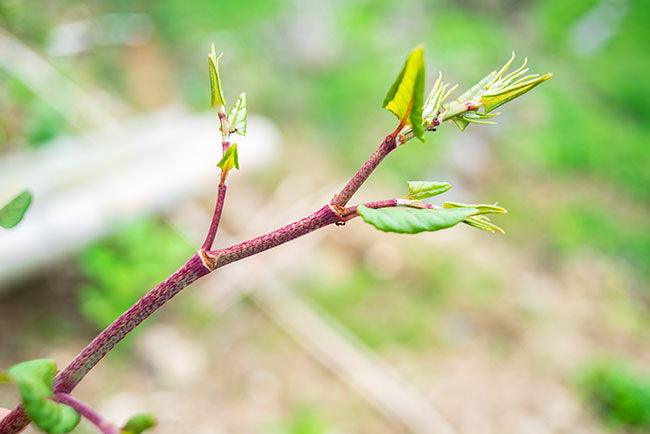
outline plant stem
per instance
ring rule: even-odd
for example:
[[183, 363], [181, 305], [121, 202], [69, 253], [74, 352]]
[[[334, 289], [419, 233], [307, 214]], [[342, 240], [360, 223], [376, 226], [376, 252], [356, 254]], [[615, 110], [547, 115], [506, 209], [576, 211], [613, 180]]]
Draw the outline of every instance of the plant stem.
[[[218, 188], [217, 197], [211, 223], [201, 250], [210, 250], [214, 242], [220, 221], [227, 191], [227, 186], [225, 185], [227, 173], [222, 171]], [[224, 107], [220, 107], [218, 114], [222, 139], [222, 156], [227, 151], [230, 146], [229, 138], [230, 134], [227, 123], [227, 117], [223, 108]]]
[[344, 207], [352, 197], [359, 189], [377, 167], [390, 152], [396, 148], [396, 136], [400, 128], [385, 138], [376, 150], [355, 174], [339, 193], [331, 200], [330, 205], [337, 207]]
[[70, 406], [78, 412], [82, 416], [94, 425], [104, 434], [119, 434], [119, 429], [112, 423], [104, 419], [101, 415], [88, 405], [68, 394], [62, 393], [55, 394], [55, 400], [60, 403]]
[[[342, 208], [349, 200], [386, 156], [396, 147], [396, 136], [401, 129], [401, 125], [383, 141], [377, 149], [330, 204], [324, 206], [312, 214], [278, 229], [246, 241], [216, 251], [201, 251], [194, 255], [172, 275], [152, 289], [91, 341], [55, 378], [54, 387], [55, 394], [69, 394], [84, 377], [118, 342], [165, 303], [184, 288], [217, 268], [272, 248], [307, 234], [328, 225], [346, 221], [356, 216], [356, 207]], [[0, 434], [16, 434], [23, 430], [30, 422], [20, 404], [8, 415], [0, 421]], [[204, 246], [214, 240], [225, 196], [225, 185], [222, 193], [218, 194], [213, 221]], [[396, 206], [397, 201], [393, 199], [388, 201], [372, 202], [365, 205], [375, 207]]]
[[206, 238], [202, 246], [202, 250], [210, 250], [214, 242], [220, 221], [226, 196], [227, 188], [225, 181], [222, 177], [222, 182], [219, 183], [216, 203], [211, 222]]

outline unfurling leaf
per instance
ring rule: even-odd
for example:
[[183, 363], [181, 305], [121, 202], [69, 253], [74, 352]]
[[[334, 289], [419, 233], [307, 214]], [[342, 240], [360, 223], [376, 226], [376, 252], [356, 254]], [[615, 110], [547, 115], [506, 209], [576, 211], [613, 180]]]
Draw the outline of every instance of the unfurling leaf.
[[471, 207], [479, 211], [476, 214], [464, 220], [464, 223], [481, 230], [493, 233], [500, 233], [505, 234], [504, 230], [498, 226], [491, 223], [489, 218], [484, 214], [506, 214], [507, 210], [504, 208], [496, 205], [476, 204], [466, 204], [451, 202], [445, 202], [443, 206], [446, 209], [462, 209], [467, 207]]
[[452, 227], [462, 222], [467, 218], [477, 213], [478, 209], [470, 208], [434, 209], [421, 209], [406, 207], [399, 207], [374, 209], [361, 205], [356, 209], [361, 218], [366, 222], [385, 232], [407, 233], [412, 234], [419, 233], [425, 231], [435, 231]]
[[32, 194], [28, 191], [23, 191], [8, 203], [0, 209], [0, 226], [8, 229], [14, 227], [22, 220], [32, 201]]
[[9, 369], [8, 374], [12, 381], [17, 385], [24, 406], [28, 416], [39, 428], [48, 433], [53, 434], [67, 433], [74, 429], [80, 421], [80, 415], [69, 406], [52, 401], [53, 395], [53, 381], [57, 371], [55, 361], [48, 359], [38, 359], [20, 363]]
[[246, 94], [241, 92], [235, 104], [231, 109], [228, 114], [227, 118], [228, 128], [231, 133], [235, 132], [243, 136], [247, 135], [246, 134], [247, 128], [247, 115]]
[[444, 202], [443, 207], [448, 209], [459, 208], [468, 208], [468, 207], [477, 209], [478, 211], [477, 215], [484, 214], [507, 214], [507, 210], [504, 208], [496, 205], [480, 204], [467, 204], [452, 202]]
[[149, 414], [140, 414], [130, 418], [125, 425], [121, 428], [121, 434], [139, 434], [147, 430], [153, 428], [157, 424], [157, 420], [153, 415]]
[[488, 113], [502, 105], [526, 93], [543, 82], [552, 78], [552, 73], [547, 73], [541, 76], [536, 76], [526, 80], [525, 79], [501, 90], [490, 93], [487, 93], [481, 96], [481, 100], [485, 108], [485, 112]]
[[233, 143], [224, 153], [222, 158], [217, 165], [223, 172], [227, 172], [234, 168], [239, 169], [239, 166], [237, 150], [237, 144]]
[[501, 113], [483, 113], [476, 111], [468, 111], [464, 113], [454, 117], [452, 119], [457, 126], [463, 132], [470, 123], [483, 124], [495, 124], [497, 122], [488, 120], [499, 115]]
[[383, 103], [383, 107], [389, 110], [398, 118], [400, 122], [411, 127], [415, 136], [424, 141], [424, 131], [422, 115], [424, 95], [425, 67], [424, 62], [424, 49], [421, 47], [416, 47], [409, 55], [400, 73], [388, 92]]
[[208, 56], [208, 62], [211, 91], [211, 106], [225, 106], [226, 104], [223, 94], [222, 86], [218, 66], [219, 61], [223, 54], [216, 55], [214, 44], [212, 43], [211, 52]]
[[[515, 56], [514, 51], [511, 57], [498, 71], [493, 71], [465, 92], [457, 99], [447, 104], [443, 105], [440, 116], [445, 120], [452, 120], [462, 132], [470, 123], [485, 124], [494, 124], [489, 119], [499, 114], [490, 112], [509, 101], [529, 91], [541, 83], [551, 78], [552, 74], [548, 73], [541, 76], [537, 74], [524, 76], [528, 71], [526, 58], [520, 67], [508, 74], [508, 70], [512, 64]], [[479, 111], [482, 106], [484, 111]]]
[[432, 197], [444, 193], [452, 188], [451, 184], [444, 182], [411, 181], [407, 182], [409, 193], [407, 198], [413, 200], [420, 200]]

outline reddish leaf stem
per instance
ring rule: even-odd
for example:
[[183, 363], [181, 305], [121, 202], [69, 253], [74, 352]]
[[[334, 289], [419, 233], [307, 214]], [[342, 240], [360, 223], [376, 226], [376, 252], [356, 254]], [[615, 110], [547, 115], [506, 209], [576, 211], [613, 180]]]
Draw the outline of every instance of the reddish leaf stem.
[[119, 429], [112, 423], [103, 418], [99, 413], [95, 411], [92, 407], [68, 394], [62, 393], [55, 394], [55, 400], [60, 403], [70, 406], [78, 412], [82, 416], [94, 425], [104, 434], [119, 434]]

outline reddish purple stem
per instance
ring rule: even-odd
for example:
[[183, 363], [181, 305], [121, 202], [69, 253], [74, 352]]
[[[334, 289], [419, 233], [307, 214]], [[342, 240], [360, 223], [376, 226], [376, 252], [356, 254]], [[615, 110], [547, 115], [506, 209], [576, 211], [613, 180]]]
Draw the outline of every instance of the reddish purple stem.
[[377, 167], [390, 152], [396, 148], [396, 141], [394, 133], [385, 138], [374, 153], [371, 156], [355, 174], [340, 192], [334, 197], [330, 203], [334, 206], [345, 206]]
[[55, 394], [55, 400], [58, 402], [69, 406], [76, 410], [79, 414], [94, 425], [104, 434], [119, 434], [119, 429], [113, 424], [105, 419], [90, 406], [68, 394], [62, 393]]
[[202, 250], [210, 250], [214, 242], [220, 221], [223, 208], [227, 191], [227, 187], [224, 183], [220, 183], [218, 187], [217, 199], [210, 227], [207, 234], [206, 238], [202, 246]]
[[[276, 230], [238, 244], [214, 251], [204, 251], [201, 255], [195, 254], [173, 274], [146, 294], [89, 343], [55, 378], [54, 389], [56, 394], [69, 394], [81, 380], [110, 350], [130, 332], [166, 302], [187, 286], [218, 268], [285, 243], [328, 225], [339, 222], [344, 222], [356, 216], [356, 207], [343, 208], [379, 164], [396, 146], [395, 136], [397, 131], [389, 135], [346, 185], [341, 192], [334, 197], [330, 205], [326, 205], [310, 215]], [[0, 434], [15, 434], [21, 431], [30, 423], [21, 405], [0, 421]], [[225, 185], [221, 182], [219, 188], [215, 210], [212, 222], [202, 250], [208, 250], [212, 245], [219, 223], [226, 191]], [[373, 207], [396, 206], [397, 200], [392, 200], [367, 203], [366, 206]], [[222, 114], [219, 120], [224, 121]], [[206, 258], [213, 262], [205, 262]]]

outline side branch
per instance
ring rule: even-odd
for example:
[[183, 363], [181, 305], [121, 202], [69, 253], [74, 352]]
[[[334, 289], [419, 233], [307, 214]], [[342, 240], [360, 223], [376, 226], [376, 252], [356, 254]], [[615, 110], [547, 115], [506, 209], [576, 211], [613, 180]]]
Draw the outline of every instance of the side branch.
[[202, 250], [210, 250], [214, 242], [218, 228], [220, 222], [226, 195], [227, 190], [227, 186], [225, 185], [225, 181], [222, 176], [222, 180], [218, 186], [217, 198], [213, 214], [211, 223], [205, 240], [202, 246]]
[[112, 423], [103, 418], [101, 415], [88, 405], [70, 395], [63, 393], [59, 393], [55, 395], [56, 401], [67, 405], [73, 408], [82, 416], [94, 425], [104, 434], [119, 434], [119, 429]]
[[363, 165], [354, 175], [341, 191], [331, 200], [330, 204], [335, 207], [344, 207], [352, 197], [359, 189], [377, 167], [390, 152], [396, 148], [396, 138], [399, 128], [384, 139], [377, 149]]

